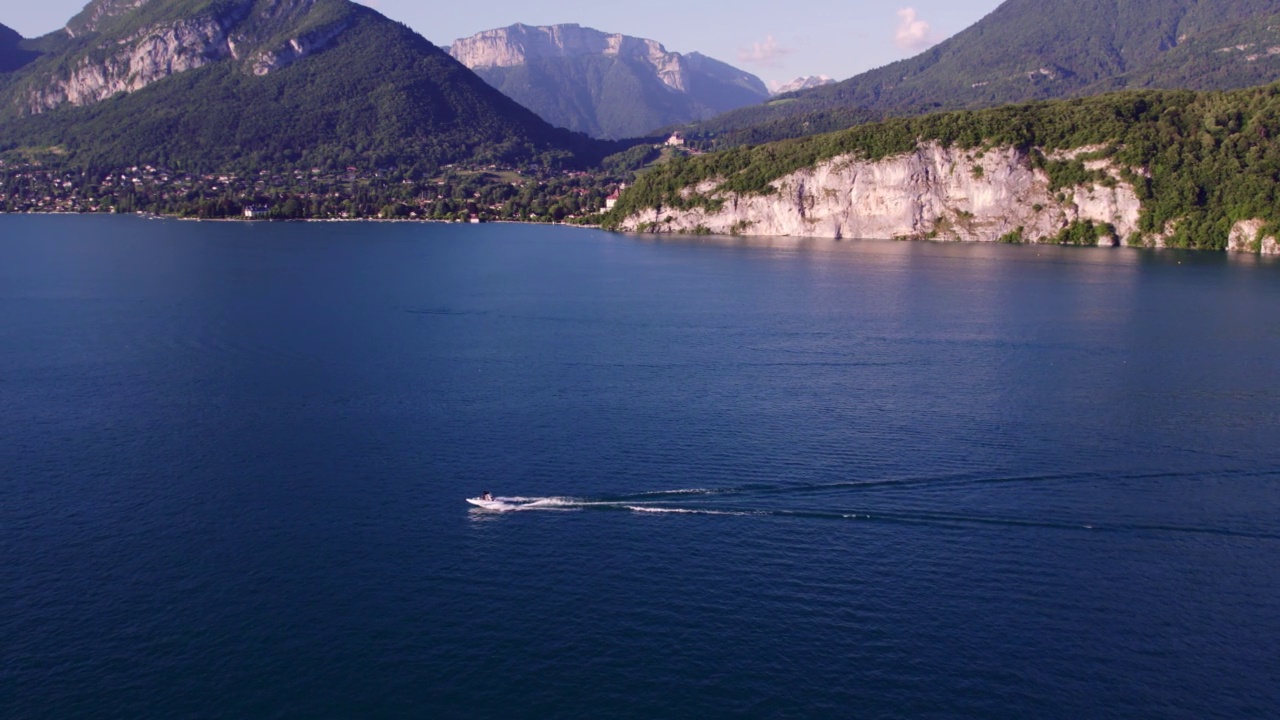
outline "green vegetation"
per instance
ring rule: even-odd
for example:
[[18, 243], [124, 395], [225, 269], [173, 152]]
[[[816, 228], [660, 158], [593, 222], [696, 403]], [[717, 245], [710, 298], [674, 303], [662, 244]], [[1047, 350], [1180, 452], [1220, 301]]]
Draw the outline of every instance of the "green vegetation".
[[[874, 161], [914, 150], [925, 141], [969, 150], [1011, 145], [1029, 154], [1029, 161], [1045, 169], [1057, 190], [1104, 179], [1099, 173], [1085, 169], [1083, 158], [1105, 156], [1120, 168], [1142, 202], [1141, 232], [1156, 233], [1172, 227], [1171, 246], [1222, 249], [1234, 221], [1256, 217], [1280, 228], [1280, 83], [1255, 89], [1215, 93], [1176, 91], [1125, 92], [1093, 98], [1016, 105], [986, 110], [945, 113], [860, 126], [840, 132], [676, 160], [641, 175], [606, 219], [607, 226], [643, 209], [704, 207], [715, 210], [725, 201], [720, 193], [773, 194], [772, 181], [840, 155]], [[1097, 241], [1099, 229], [1070, 227], [1061, 242]], [[1048, 160], [1055, 152], [1088, 146], [1103, 148], [1096, 153], [1071, 160]], [[711, 179], [718, 183], [718, 190], [709, 194], [690, 193], [689, 189]]]
[[[864, 122], [955, 109], [978, 109], [1012, 103], [1098, 94], [1119, 89], [1167, 88], [1221, 90], [1250, 87], [1280, 79], [1280, 55], [1268, 55], [1268, 48], [1280, 45], [1280, 0], [1217, 0], [1203, 3], [1186, 0], [1009, 0], [970, 28], [914, 57], [873, 70], [836, 84], [802, 91], [767, 104], [744, 108], [684, 129], [706, 149], [753, 144], [838, 130]], [[1220, 52], [1243, 44], [1245, 50]]]
[[997, 240], [1001, 243], [1010, 244], [1020, 244], [1025, 242], [1025, 231], [1023, 227], [1020, 226], [1014, 230], [1004, 234]]
[[1097, 245], [1099, 240], [1105, 237], [1115, 237], [1115, 228], [1108, 224], [1096, 224], [1088, 220], [1072, 222], [1050, 241], [1057, 244], [1089, 246]]

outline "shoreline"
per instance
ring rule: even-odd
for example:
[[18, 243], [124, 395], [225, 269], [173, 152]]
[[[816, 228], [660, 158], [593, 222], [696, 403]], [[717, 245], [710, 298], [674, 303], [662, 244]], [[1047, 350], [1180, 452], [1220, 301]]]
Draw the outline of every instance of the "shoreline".
[[129, 217], [151, 220], [166, 220], [182, 222], [270, 223], [389, 223], [422, 224], [476, 225], [495, 224], [540, 225], [559, 227], [601, 229], [601, 225], [581, 225], [569, 223], [544, 222], [513, 220], [488, 220], [478, 223], [422, 218], [285, 218], [278, 219], [233, 217], [217, 218], [199, 218], [157, 214], [144, 212], [121, 213], [117, 212], [36, 211], [10, 212], [0, 210], [0, 216], [10, 215], [15, 216], [106, 216]]
[[[802, 242], [808, 241], [857, 242], [863, 241], [880, 242], [924, 243], [939, 245], [990, 245], [1003, 244], [996, 241], [943, 240], [924, 238], [835, 238], [812, 236], [768, 235], [730, 235], [687, 233], [665, 233], [606, 230], [600, 225], [536, 222], [513, 220], [495, 220], [476, 223], [430, 219], [338, 218], [271, 219], [252, 218], [194, 218], [170, 216], [139, 212], [132, 213], [78, 212], [63, 211], [15, 212], [0, 211], [0, 216], [42, 215], [49, 216], [107, 216], [130, 217], [139, 219], [205, 223], [362, 223], [472, 225], [500, 224], [555, 227], [571, 229], [596, 230], [624, 236], [657, 240], [668, 239], [713, 239], [737, 242], [781, 241]], [[1181, 251], [1203, 253], [1221, 253], [1230, 257], [1252, 257], [1280, 261], [1280, 256], [1243, 250], [1166, 247], [1115, 245], [1078, 245], [1054, 243], [1003, 243], [1021, 246], [1070, 247], [1156, 251]]]

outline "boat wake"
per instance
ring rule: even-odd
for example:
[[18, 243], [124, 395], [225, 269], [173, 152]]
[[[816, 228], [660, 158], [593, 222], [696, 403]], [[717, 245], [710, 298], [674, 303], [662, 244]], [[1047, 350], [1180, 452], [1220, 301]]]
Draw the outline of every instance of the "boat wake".
[[[550, 496], [542, 497], [510, 496], [484, 500], [469, 498], [474, 513], [483, 514], [540, 511], [609, 511], [655, 516], [724, 516], [867, 522], [886, 524], [962, 527], [995, 527], [1068, 531], [1235, 536], [1269, 540], [1280, 539], [1280, 534], [1267, 527], [1219, 527], [1157, 523], [1096, 521], [1084, 518], [1022, 516], [903, 508], [883, 492], [937, 490], [989, 483], [1130, 482], [1169, 478], [1168, 473], [1135, 473], [1126, 475], [1070, 474], [1008, 477], [968, 476], [867, 480], [794, 485], [751, 484], [719, 488], [687, 488], [595, 497]], [[1265, 472], [1229, 473], [1240, 476], [1276, 477], [1280, 472], [1269, 470]]]
[[[728, 515], [750, 515], [758, 512], [745, 510], [723, 510], [707, 508], [674, 507], [664, 506], [660, 500], [652, 500], [645, 504], [635, 500], [585, 499], [561, 496], [537, 497], [514, 496], [510, 497], [496, 497], [490, 500], [478, 498], [467, 498], [473, 506], [473, 512], [487, 513], [500, 512], [588, 510], [618, 510], [642, 513], [665, 514]], [[709, 494], [713, 491], [699, 490], [679, 490], [645, 493], [646, 497], [673, 495]]]

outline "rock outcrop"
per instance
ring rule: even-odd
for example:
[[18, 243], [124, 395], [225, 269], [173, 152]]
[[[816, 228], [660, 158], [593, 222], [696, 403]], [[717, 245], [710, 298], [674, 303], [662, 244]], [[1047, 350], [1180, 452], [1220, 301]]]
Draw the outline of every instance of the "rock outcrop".
[[[73, 59], [68, 70], [56, 71], [32, 84], [19, 103], [24, 113], [38, 114], [66, 104], [80, 106], [99, 102], [120, 93], [135, 92], [165, 78], [224, 60], [244, 61], [243, 70], [260, 76], [284, 67], [326, 47], [348, 27], [342, 20], [282, 38], [274, 36], [273, 28], [286, 27], [313, 10], [318, 0], [231, 0], [198, 15], [154, 22], [121, 34], [119, 19], [149, 3], [160, 6], [159, 0], [99, 0], [91, 4], [66, 27], [68, 36], [90, 40], [88, 47]], [[167, 8], [159, 7], [161, 18]]]
[[52, 78], [50, 82], [32, 90], [27, 101], [27, 111], [36, 114], [65, 104], [84, 105], [100, 101], [121, 92], [134, 92], [170, 75], [198, 68], [233, 55], [224, 21], [213, 17], [178, 22], [162, 27], [149, 28], [118, 44], [112, 53], [104, 57], [86, 56], [81, 58], [66, 76]]
[[1260, 219], [1249, 219], [1236, 222], [1230, 231], [1227, 250], [1233, 252], [1241, 252], [1256, 253], [1266, 255], [1280, 255], [1280, 243], [1275, 235], [1264, 233], [1266, 223]]
[[843, 238], [879, 238], [1035, 242], [1055, 239], [1074, 223], [1087, 221], [1105, 229], [1098, 244], [1141, 243], [1138, 225], [1141, 202], [1130, 185], [1113, 177], [1107, 182], [1054, 191], [1045, 172], [1033, 167], [1026, 154], [1015, 148], [993, 148], [983, 152], [950, 148], [931, 142], [911, 153], [876, 161], [865, 161], [846, 155], [785, 176], [771, 184], [776, 191], [767, 195], [739, 195], [720, 191], [714, 181], [686, 191], [686, 198], [701, 194], [715, 209], [696, 207], [689, 209], [653, 208], [628, 217], [620, 224], [623, 230]]
[[[253, 74], [261, 76], [288, 66], [300, 59], [325, 47], [349, 27], [343, 22], [289, 40], [280, 48], [259, 51], [255, 56], [252, 67]], [[236, 48], [232, 45], [233, 53]]]

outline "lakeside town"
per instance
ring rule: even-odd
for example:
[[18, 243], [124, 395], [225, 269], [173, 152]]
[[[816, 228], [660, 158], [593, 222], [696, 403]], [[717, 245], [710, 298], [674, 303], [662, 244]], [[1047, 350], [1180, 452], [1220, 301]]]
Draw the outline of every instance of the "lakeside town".
[[703, 151], [687, 146], [681, 133], [674, 133], [662, 143], [637, 145], [591, 170], [563, 170], [532, 164], [517, 167], [492, 164], [481, 167], [447, 165], [429, 178], [415, 168], [384, 168], [366, 171], [357, 167], [261, 170], [256, 173], [194, 173], [148, 164], [105, 170], [87, 170], [25, 158], [0, 158], [0, 213], [142, 213], [194, 219], [384, 219], [483, 222], [498, 220], [532, 222], [584, 222], [611, 208], [638, 170], [667, 162], [674, 157], [703, 155]]
[[50, 212], [69, 213], [142, 213], [199, 219], [385, 219], [465, 221], [515, 220], [533, 222], [570, 222], [597, 214], [609, 206], [625, 182], [614, 174], [489, 166], [481, 169], [446, 168], [436, 177], [422, 178], [394, 169], [364, 171], [351, 167], [338, 171], [321, 170], [263, 171], [249, 175], [225, 173], [187, 173], [152, 165], [140, 165], [119, 170], [95, 172], [0, 160], [0, 211], [12, 213]]

